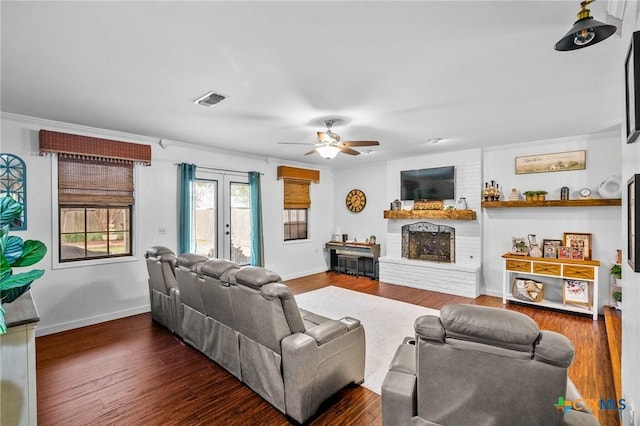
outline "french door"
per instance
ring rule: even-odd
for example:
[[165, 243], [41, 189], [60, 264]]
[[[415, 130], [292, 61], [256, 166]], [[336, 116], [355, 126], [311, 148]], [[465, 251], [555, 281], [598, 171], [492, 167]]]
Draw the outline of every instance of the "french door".
[[251, 264], [251, 213], [250, 188], [248, 182], [248, 177], [240, 175], [216, 173], [205, 170], [197, 170], [193, 187], [192, 238], [192, 246], [195, 246], [195, 253], [210, 257], [229, 260], [241, 265]]

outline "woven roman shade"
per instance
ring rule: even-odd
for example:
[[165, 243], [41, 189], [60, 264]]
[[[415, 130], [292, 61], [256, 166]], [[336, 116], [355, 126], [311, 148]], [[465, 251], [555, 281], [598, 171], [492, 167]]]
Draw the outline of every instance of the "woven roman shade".
[[48, 154], [55, 154], [62, 158], [88, 159], [112, 163], [125, 163], [151, 165], [151, 147], [147, 145], [76, 135], [44, 130], [40, 130], [39, 135], [39, 146], [41, 155]]
[[58, 158], [58, 201], [60, 205], [80, 205], [113, 206], [134, 205], [134, 198], [133, 163], [106, 163], [101, 161], [85, 160], [80, 160], [73, 158]]
[[284, 183], [284, 209], [302, 209], [309, 208], [311, 203], [309, 187], [311, 182], [319, 182], [319, 171], [315, 170], [298, 168], [287, 166], [279, 166], [277, 170], [277, 175], [278, 179], [283, 179]]
[[309, 187], [310, 185], [309, 181], [304, 181], [284, 179], [284, 209], [296, 209], [309, 208], [311, 203]]

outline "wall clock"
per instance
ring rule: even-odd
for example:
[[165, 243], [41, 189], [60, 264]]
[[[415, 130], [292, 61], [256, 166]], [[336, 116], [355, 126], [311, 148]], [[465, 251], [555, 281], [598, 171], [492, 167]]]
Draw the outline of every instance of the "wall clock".
[[349, 210], [356, 213], [361, 211], [365, 208], [366, 204], [366, 197], [363, 191], [358, 189], [353, 189], [347, 194], [346, 199], [346, 205]]

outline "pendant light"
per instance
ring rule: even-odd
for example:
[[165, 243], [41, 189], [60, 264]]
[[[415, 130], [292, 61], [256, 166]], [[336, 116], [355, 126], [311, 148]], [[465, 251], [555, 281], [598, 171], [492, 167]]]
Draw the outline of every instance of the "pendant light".
[[577, 15], [578, 19], [568, 33], [563, 36], [554, 46], [555, 50], [562, 51], [568, 51], [583, 48], [597, 43], [609, 37], [615, 33], [617, 29], [615, 25], [606, 24], [596, 20], [590, 15], [590, 10], [586, 7], [596, 0], [586, 0], [581, 2], [581, 9]]

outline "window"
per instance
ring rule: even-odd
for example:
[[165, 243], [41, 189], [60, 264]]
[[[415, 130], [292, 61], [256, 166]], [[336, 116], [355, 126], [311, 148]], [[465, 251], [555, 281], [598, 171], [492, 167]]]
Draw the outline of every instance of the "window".
[[284, 241], [306, 239], [308, 238], [307, 229], [307, 209], [284, 209], [284, 214], [283, 218], [284, 226]]
[[59, 263], [94, 259], [132, 256], [134, 192], [134, 163], [150, 164], [150, 150], [149, 146], [46, 131], [40, 130], [40, 152], [57, 154], [58, 212], [58, 259]]
[[310, 182], [319, 182], [319, 172], [315, 170], [303, 169], [285, 166], [278, 166], [278, 179], [283, 178], [283, 193], [284, 197], [283, 212], [283, 227], [284, 241], [301, 240], [309, 239], [308, 230], [308, 210], [311, 204], [310, 191]]
[[131, 255], [131, 217], [132, 211], [131, 206], [117, 207], [68, 207], [60, 206], [60, 262], [83, 259]]

